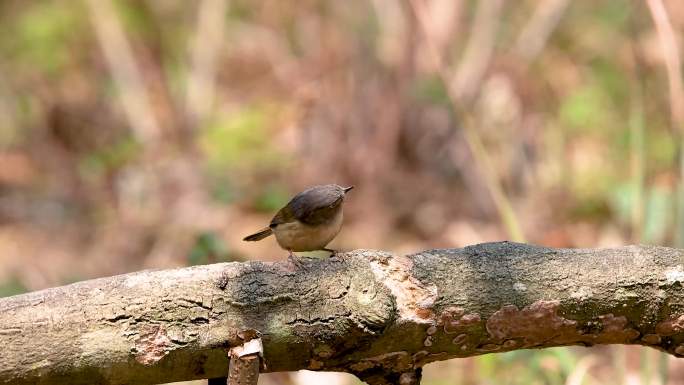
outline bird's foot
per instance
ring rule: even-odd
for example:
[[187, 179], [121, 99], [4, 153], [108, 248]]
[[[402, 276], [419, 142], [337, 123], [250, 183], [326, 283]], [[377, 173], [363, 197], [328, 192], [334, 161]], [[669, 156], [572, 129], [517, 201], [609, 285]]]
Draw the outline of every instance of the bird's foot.
[[288, 250], [289, 253], [288, 258], [288, 262], [292, 264], [295, 268], [302, 268], [303, 266], [303, 259], [294, 254], [293, 252]]
[[329, 257], [333, 259], [341, 259], [341, 252], [337, 250], [325, 248], [321, 249], [324, 251], [330, 252], [331, 253]]

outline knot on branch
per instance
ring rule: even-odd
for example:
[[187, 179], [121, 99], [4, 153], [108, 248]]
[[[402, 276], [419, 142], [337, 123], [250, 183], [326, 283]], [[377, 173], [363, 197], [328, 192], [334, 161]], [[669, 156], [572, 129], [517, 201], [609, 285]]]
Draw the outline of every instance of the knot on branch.
[[373, 251], [369, 253], [363, 251], [363, 255], [369, 258], [372, 270], [377, 280], [390, 290], [396, 303], [396, 310], [400, 319], [417, 323], [431, 323], [435, 316], [432, 308], [437, 297], [437, 287], [433, 285], [426, 285], [413, 276], [413, 259], [408, 256], [397, 256], [386, 253]]
[[163, 325], [159, 325], [146, 333], [143, 333], [140, 337], [135, 340], [135, 344], [132, 350], [135, 356], [136, 361], [144, 365], [151, 365], [159, 361], [171, 351], [175, 345], [168, 336], [165, 328]]

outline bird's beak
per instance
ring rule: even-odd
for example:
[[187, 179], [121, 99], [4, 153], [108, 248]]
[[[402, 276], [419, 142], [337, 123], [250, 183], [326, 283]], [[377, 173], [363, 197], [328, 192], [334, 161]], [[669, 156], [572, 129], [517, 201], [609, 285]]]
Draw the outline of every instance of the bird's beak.
[[351, 186], [344, 188], [343, 189], [343, 190], [345, 194], [354, 188], [353, 184], [352, 186]]

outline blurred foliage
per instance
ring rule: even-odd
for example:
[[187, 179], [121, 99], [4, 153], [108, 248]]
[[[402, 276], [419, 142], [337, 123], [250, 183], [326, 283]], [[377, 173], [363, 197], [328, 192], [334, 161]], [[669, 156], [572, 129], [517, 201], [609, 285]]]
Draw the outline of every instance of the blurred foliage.
[[[565, 348], [551, 348], [537, 351], [533, 350], [523, 350], [498, 354], [489, 354], [478, 358], [477, 367], [480, 377], [488, 379], [488, 383], [497, 384], [519, 385], [528, 384], [537, 384], [560, 385], [565, 383], [565, 379], [569, 376], [576, 364], [577, 357]], [[501, 371], [501, 367], [508, 368], [505, 372]]]
[[417, 79], [413, 86], [413, 97], [417, 102], [431, 104], [449, 106], [450, 102], [448, 95], [447, 89], [441, 79], [437, 76], [428, 76]]
[[253, 204], [255, 209], [267, 213], [272, 213], [276, 212], [288, 202], [290, 195], [281, 185], [268, 185], [263, 188], [261, 193], [257, 195]]
[[16, 18], [3, 18], [5, 32], [0, 36], [0, 52], [13, 58], [11, 63], [18, 68], [25, 66], [24, 70], [41, 71], [52, 76], [59, 76], [62, 70], [73, 60], [73, 46], [77, 41], [78, 36], [75, 32], [84, 28], [83, 23], [88, 21], [78, 14], [83, 12], [83, 7], [78, 3], [74, 3], [73, 6], [66, 7], [58, 2], [47, 1], [43, 3], [29, 6]]
[[10, 279], [0, 284], [0, 297], [5, 297], [20, 294], [29, 291], [17, 277], [11, 277]]
[[97, 151], [85, 155], [80, 161], [79, 167], [85, 178], [88, 175], [101, 175], [109, 170], [118, 169], [123, 167], [134, 159], [136, 155], [140, 153], [140, 146], [134, 139], [129, 137], [121, 140]]
[[[671, 244], [675, 238], [681, 131], [673, 122], [661, 45], [643, 2], [568, 2], [557, 18], [534, 24], [532, 15], [553, 2], [424, 1], [432, 21], [423, 32], [407, 4], [380, 0], [357, 2], [241, 0], [222, 2], [169, 0], [115, 0], [101, 13], [110, 27], [121, 28], [123, 45], [97, 22], [92, 2], [7, 0], [0, 3], [0, 274], [9, 278], [0, 284], [0, 297], [68, 281], [135, 270], [236, 260], [247, 254], [281, 259], [283, 254], [270, 239], [255, 245], [241, 242], [242, 237], [264, 225], [292, 194], [312, 184], [335, 182], [358, 186], [345, 212], [346, 225], [338, 241], [342, 249], [357, 247], [411, 251], [506, 238], [505, 225], [498, 220], [487, 185], [462, 129], [465, 122], [474, 122], [490, 157], [495, 181], [502, 185], [530, 242], [561, 247], [607, 246], [639, 242]], [[475, 368], [452, 378], [431, 379], [429, 384], [563, 384], [591, 353], [563, 348], [494, 354], [458, 362]], [[585, 378], [584, 384], [616, 383], [620, 369], [603, 362]], [[684, 2], [667, 0], [668, 13], [679, 37], [684, 26]], [[436, 73], [428, 46], [436, 46], [450, 76], [448, 85]], [[472, 99], [455, 109], [447, 85], [459, 94], [472, 81]], [[547, 36], [538, 53], [524, 54], [540, 36]], [[113, 59], [102, 53], [110, 45], [120, 49]], [[475, 22], [481, 11], [500, 17]]]
[[[611, 121], [610, 117], [605, 115], [611, 111], [606, 95], [606, 90], [597, 84], [592, 84], [579, 88], [566, 97], [560, 107], [559, 116], [562, 124], [568, 128], [573, 129], [579, 134], [589, 134], [593, 133], [599, 135], [606, 133], [607, 126]], [[597, 131], [596, 127], [603, 127]]]
[[250, 106], [244, 109], [236, 111], [229, 115], [216, 117], [201, 133], [198, 139], [201, 148], [209, 165], [215, 169], [222, 170], [241, 167], [249, 169], [272, 168], [279, 166], [285, 159], [284, 154], [279, 153], [275, 145], [270, 139], [270, 133], [269, 120], [273, 119], [273, 108], [265, 107]]
[[196, 265], [241, 260], [241, 258], [232, 258], [223, 240], [216, 234], [212, 232], [205, 232], [197, 235], [194, 243], [187, 257], [188, 265]]

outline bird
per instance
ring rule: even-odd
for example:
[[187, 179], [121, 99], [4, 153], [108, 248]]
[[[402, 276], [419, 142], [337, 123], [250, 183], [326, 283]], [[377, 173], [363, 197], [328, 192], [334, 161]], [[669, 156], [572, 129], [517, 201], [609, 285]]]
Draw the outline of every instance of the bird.
[[296, 256], [292, 253], [321, 250], [327, 251], [334, 255], [336, 251], [326, 247], [340, 231], [343, 220], [343, 212], [342, 208], [346, 195], [354, 186], [345, 187], [335, 184], [313, 186], [297, 194], [283, 207], [275, 214], [269, 225], [253, 234], [244, 237], [243, 241], [259, 241], [274, 234], [278, 245], [289, 253], [288, 258], [291, 262], [296, 262]]

